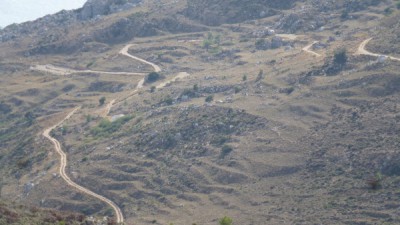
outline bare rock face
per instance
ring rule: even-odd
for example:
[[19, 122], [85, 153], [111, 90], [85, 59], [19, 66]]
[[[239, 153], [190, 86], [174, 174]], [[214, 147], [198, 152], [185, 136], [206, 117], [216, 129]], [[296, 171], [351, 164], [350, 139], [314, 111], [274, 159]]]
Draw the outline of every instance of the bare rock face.
[[216, 0], [188, 0], [188, 6], [186, 10], [186, 14], [189, 18], [197, 20], [207, 25], [216, 26], [225, 23], [236, 23], [251, 19], [257, 19], [275, 15], [279, 9], [288, 9], [292, 7], [297, 0], [262, 0], [240, 1]]
[[98, 15], [104, 15], [108, 14], [109, 10], [109, 0], [88, 0], [84, 5], [79, 15], [79, 18], [82, 20], [88, 20], [93, 18]]
[[81, 20], [89, 20], [96, 17], [96, 16], [107, 15], [111, 13], [129, 9], [133, 7], [142, 2], [142, 0], [88, 0], [84, 5], [79, 14], [78, 17]]

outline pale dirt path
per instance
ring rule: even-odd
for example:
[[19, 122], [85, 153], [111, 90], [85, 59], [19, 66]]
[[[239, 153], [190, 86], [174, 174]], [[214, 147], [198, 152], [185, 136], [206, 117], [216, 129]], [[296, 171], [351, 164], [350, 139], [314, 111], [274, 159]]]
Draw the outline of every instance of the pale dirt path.
[[304, 37], [304, 35], [288, 34], [275, 34], [275, 36], [277, 36], [287, 40], [296, 40], [297, 38]]
[[73, 181], [71, 179], [67, 174], [66, 172], [67, 160], [67, 155], [63, 151], [61, 147], [61, 145], [58, 140], [52, 137], [51, 138], [50, 132], [57, 127], [70, 118], [80, 107], [77, 107], [72, 111], [62, 120], [58, 123], [48, 128], [43, 131], [43, 136], [52, 142], [56, 151], [60, 156], [60, 165], [59, 172], [61, 177], [65, 180], [67, 184], [76, 189], [86, 194], [98, 199], [112, 207], [116, 214], [116, 222], [118, 223], [122, 223], [124, 222], [124, 218], [121, 209], [113, 202], [105, 197], [95, 193], [92, 191], [86, 188], [79, 185]]
[[157, 65], [155, 64], [140, 58], [132, 55], [128, 52], [130, 47], [136, 45], [134, 44], [128, 44], [130, 45], [126, 45], [123, 49], [121, 49], [119, 53], [126, 56], [138, 61], [142, 62], [149, 65], [153, 67], [155, 72], [161, 72], [161, 68]]
[[79, 73], [93, 73], [104, 74], [123, 75], [136, 75], [141, 76], [145, 75], [145, 73], [127, 72], [109, 72], [105, 71], [85, 70], [77, 70], [66, 68], [59, 67], [49, 64], [45, 65], [41, 65], [31, 66], [30, 69], [33, 70], [51, 73], [57, 75], [64, 75], [62, 76], [69, 75]]
[[[62, 151], [61, 144], [55, 138], [51, 137], [50, 132], [54, 129], [59, 126], [65, 121], [69, 119], [80, 107], [77, 107], [71, 112], [61, 121], [53, 126], [48, 128], [43, 131], [43, 136], [52, 142], [56, 151], [60, 156], [60, 168], [59, 172], [61, 176], [67, 183], [69, 185], [77, 189], [82, 192], [98, 199], [102, 201], [112, 207], [115, 212], [116, 220], [119, 224], [124, 222], [123, 214], [120, 208], [113, 202], [105, 197], [95, 193], [87, 188], [83, 187], [72, 181], [70, 177], [66, 174], [65, 169], [67, 165], [67, 155]], [[36, 66], [35, 68], [43, 71], [55, 73], [59, 75], [67, 75], [76, 72], [73, 70], [56, 67], [45, 65], [47, 66]], [[125, 46], [119, 53], [126, 56], [152, 66], [155, 72], [160, 72], [161, 68], [155, 64], [140, 58], [132, 55], [128, 53], [129, 48], [134, 45], [130, 44]], [[182, 72], [173, 78], [167, 81], [158, 84], [156, 88], [159, 89], [163, 88], [178, 79], [187, 77], [189, 74], [185, 72]], [[116, 100], [117, 99], [112, 99], [100, 113], [100, 117], [107, 117], [112, 107], [116, 104]], [[136, 89], [129, 95], [122, 100], [118, 101], [117, 103], [119, 103], [136, 94], [137, 94], [139, 89], [143, 88], [143, 86], [146, 78], [142, 78], [138, 83]], [[144, 75], [144, 73], [106, 72], [102, 72], [108, 74], [123, 74], [140, 75]], [[83, 71], [78, 71], [81, 73]]]
[[314, 42], [304, 47], [302, 50], [317, 57], [321, 57], [321, 54], [318, 53], [311, 50], [310, 50], [313, 45], [317, 43], [318, 43], [318, 41], [314, 41]]
[[117, 99], [114, 99], [110, 101], [105, 107], [106, 108], [101, 109], [99, 113], [98, 113], [100, 117], [107, 118], [111, 119], [108, 116], [109, 113], [116, 100]]
[[[148, 61], [132, 55], [128, 52], [130, 47], [134, 46], [136, 44], [127, 44], [119, 53], [121, 54], [128, 57], [139, 61], [152, 66], [155, 72], [161, 72], [161, 68], [157, 65]], [[178, 79], [184, 78], [189, 76], [191, 74], [184, 72], [180, 72], [182, 73], [179, 73], [173, 78], [169, 80], [165, 81], [161, 83], [156, 86], [156, 89], [161, 89], [163, 88], [169, 84], [176, 81]], [[143, 88], [144, 82], [145, 82], [145, 78], [144, 78], [139, 81], [139, 82], [135, 90], [128, 95], [122, 99], [115, 103], [116, 104], [120, 103], [133, 96], [137, 94], [139, 89]]]
[[374, 38], [369, 38], [365, 40], [359, 45], [359, 46], [357, 50], [354, 55], [367, 55], [377, 57], [383, 56], [388, 58], [392, 60], [399, 61], [400, 61], [400, 58], [398, 58], [386, 55], [379, 54], [373, 53], [365, 49], [366, 45]]

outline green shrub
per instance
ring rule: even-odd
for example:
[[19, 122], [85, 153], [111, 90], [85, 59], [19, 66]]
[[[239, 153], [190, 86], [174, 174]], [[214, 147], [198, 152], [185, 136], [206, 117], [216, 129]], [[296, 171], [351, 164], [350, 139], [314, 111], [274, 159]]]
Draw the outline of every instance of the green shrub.
[[86, 123], [88, 123], [92, 121], [92, 119], [93, 119], [91, 115], [86, 115]]
[[198, 84], [194, 84], [193, 87], [193, 91], [197, 92], [199, 89]]
[[223, 158], [233, 151], [233, 148], [232, 147], [228, 145], [224, 145], [223, 147], [222, 145], [220, 156], [220, 158]]
[[340, 48], [342, 49], [337, 49], [334, 54], [334, 64], [340, 65], [344, 65], [346, 64], [348, 60], [347, 51], [345, 48]]
[[103, 137], [111, 134], [119, 130], [123, 125], [134, 117], [135, 116], [129, 115], [125, 116], [124, 116], [112, 122], [107, 119], [103, 119], [99, 124], [98, 126], [94, 127], [91, 131], [92, 135], [96, 136], [97, 137]]
[[239, 93], [241, 90], [241, 88], [237, 86], [233, 89], [235, 90], [235, 94]]
[[163, 101], [168, 105], [172, 105], [173, 103], [173, 99], [169, 96]]
[[192, 89], [186, 89], [182, 92], [181, 96], [186, 96], [190, 98], [192, 98], [196, 97], [196, 90], [195, 92], [194, 87], [192, 91]]
[[210, 102], [212, 102], [214, 97], [212, 96], [214, 95], [210, 95], [206, 97], [205, 101], [209, 103]]
[[349, 16], [349, 12], [346, 10], [344, 10], [341, 15], [341, 19], [343, 19], [343, 20], [348, 18]]
[[261, 69], [258, 74], [256, 79], [256, 83], [257, 82], [261, 80], [264, 78], [264, 71]]
[[99, 105], [101, 106], [105, 103], [106, 99], [104, 96], [100, 98], [99, 101]]
[[148, 83], [152, 83], [160, 79], [161, 77], [162, 76], [158, 73], [156, 72], [152, 72], [148, 74], [146, 78], [146, 82]]
[[392, 8], [388, 7], [386, 8], [385, 8], [384, 12], [387, 16], [388, 15], [392, 14], [393, 10]]
[[225, 217], [219, 220], [219, 225], [232, 225], [233, 221], [230, 217], [225, 216]]
[[221, 146], [226, 143], [226, 142], [230, 140], [230, 138], [226, 136], [220, 135], [216, 136], [215, 136], [211, 142], [211, 144], [215, 145], [216, 146]]

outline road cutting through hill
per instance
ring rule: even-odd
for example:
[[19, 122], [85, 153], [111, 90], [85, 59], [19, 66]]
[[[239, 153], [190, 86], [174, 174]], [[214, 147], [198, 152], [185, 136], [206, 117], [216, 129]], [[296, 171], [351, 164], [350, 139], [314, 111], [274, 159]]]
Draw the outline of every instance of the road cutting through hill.
[[[108, 205], [114, 210], [117, 224], [121, 224], [124, 223], [124, 217], [121, 209], [114, 202], [107, 198], [98, 194], [76, 183], [68, 176], [66, 172], [66, 168], [68, 164], [67, 157], [66, 153], [62, 150], [60, 142], [54, 138], [50, 135], [51, 131], [60, 125], [71, 117], [81, 107], [78, 107], [73, 110], [62, 120], [56, 124], [48, 128], [43, 131], [43, 136], [52, 142], [56, 151], [60, 156], [60, 166], [59, 171], [60, 175], [65, 182], [72, 187], [88, 195], [98, 199]], [[142, 88], [146, 78], [142, 78], [138, 83], [135, 89], [132, 93], [121, 100], [117, 102], [116, 99], [111, 100], [106, 106], [102, 112], [100, 112], [100, 116], [104, 117], [108, 117], [110, 111], [114, 104], [119, 103], [136, 94], [137, 94], [138, 90]], [[60, 75], [66, 75], [77, 72], [76, 71], [59, 67], [49, 66], [37, 66], [32, 69], [35, 69], [43, 72], [47, 72], [54, 73]], [[161, 68], [155, 64], [135, 56], [131, 55], [128, 51], [132, 44], [128, 44], [119, 53], [133, 59], [144, 63], [152, 66], [155, 72], [160, 72]], [[171, 79], [167, 81], [161, 83], [156, 86], [158, 90], [177, 80], [178, 79], [187, 77], [189, 74], [185, 72], [181, 72]], [[128, 74], [137, 75], [137, 74], [144, 75], [141, 73], [129, 73], [121, 72], [123, 73], [113, 72], [102, 72], [109, 74]]]
[[67, 162], [67, 157], [66, 153], [62, 150], [60, 142], [56, 139], [51, 136], [50, 133], [52, 130], [59, 126], [65, 121], [69, 119], [80, 107], [77, 107], [72, 111], [62, 120], [58, 123], [48, 128], [43, 131], [43, 136], [52, 142], [56, 151], [60, 157], [60, 163], [59, 172], [62, 179], [66, 181], [67, 184], [76, 189], [88, 195], [96, 198], [103, 202], [112, 207], [115, 212], [116, 216], [116, 223], [124, 223], [124, 218], [121, 209], [113, 202], [107, 198], [103, 196], [99, 195], [88, 189], [79, 185], [70, 179], [66, 172]]
[[376, 57], [380, 57], [382, 56], [391, 59], [391, 60], [400, 61], [400, 58], [398, 58], [386, 55], [373, 53], [365, 49], [366, 45], [374, 38], [369, 38], [365, 40], [359, 45], [359, 46], [357, 50], [354, 55], [367, 55]]

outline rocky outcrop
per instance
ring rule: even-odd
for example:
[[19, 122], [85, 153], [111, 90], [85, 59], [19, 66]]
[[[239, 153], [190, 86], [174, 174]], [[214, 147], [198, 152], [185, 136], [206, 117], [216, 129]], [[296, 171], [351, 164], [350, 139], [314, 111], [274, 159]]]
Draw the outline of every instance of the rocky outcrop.
[[257, 19], [275, 15], [279, 9], [287, 9], [293, 6], [293, 4], [298, 0], [257, 0], [247, 1], [211, 0], [188, 0], [188, 5], [185, 13], [189, 18], [197, 20], [207, 25], [216, 26], [225, 23], [237, 23], [252, 19]]
[[157, 35], [161, 31], [165, 31], [173, 33], [188, 32], [198, 32], [207, 30], [204, 27], [191, 24], [185, 22], [185, 20], [181, 20], [177, 17], [173, 16], [169, 16], [158, 18], [152, 18], [147, 14], [141, 13], [137, 13], [127, 17], [121, 19], [107, 27], [101, 30], [98, 30], [94, 35], [94, 39], [99, 42], [112, 44], [117, 43], [128, 41], [135, 37], [145, 37]]
[[[102, 16], [130, 9], [140, 4], [143, 0], [88, 0], [81, 9], [73, 10], [63, 10], [55, 14], [46, 16], [33, 21], [26, 22], [21, 24], [13, 24], [8, 26], [3, 29], [0, 29], [0, 42], [4, 42], [17, 39], [28, 35], [32, 36], [36, 35], [41, 39], [44, 35], [48, 35], [56, 30], [60, 30], [64, 31], [68, 29], [70, 25], [75, 24], [79, 21], [87, 21], [98, 18]], [[46, 40], [46, 43], [53, 43], [50, 41]]]
[[82, 9], [79, 10], [78, 18], [81, 20], [89, 20], [98, 16], [106, 15], [115, 12], [117, 12], [129, 9], [134, 7], [142, 2], [142, 0], [88, 0], [84, 5]]

